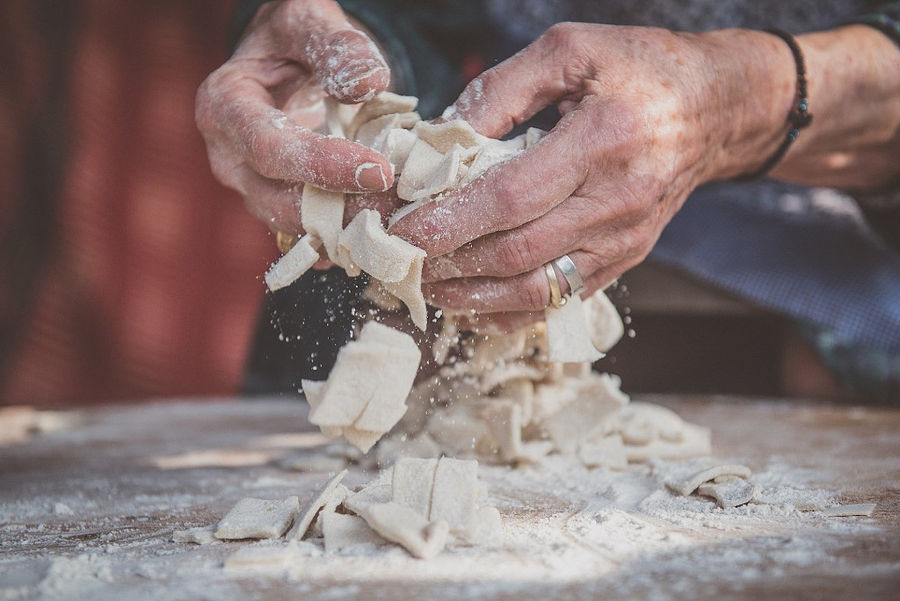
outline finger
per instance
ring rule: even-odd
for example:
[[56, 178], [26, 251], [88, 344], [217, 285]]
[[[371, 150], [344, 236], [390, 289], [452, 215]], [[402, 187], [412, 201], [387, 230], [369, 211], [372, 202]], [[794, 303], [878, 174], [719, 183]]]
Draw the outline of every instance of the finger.
[[584, 180], [588, 162], [580, 159], [581, 148], [578, 142], [585, 125], [581, 122], [587, 119], [583, 110], [576, 110], [571, 112], [539, 143], [510, 160], [497, 165], [462, 189], [425, 205], [394, 224], [390, 231], [424, 249], [430, 258], [446, 254], [479, 237], [493, 232], [512, 229], [543, 215], [570, 196]]
[[498, 138], [506, 134], [516, 125], [525, 121], [542, 109], [566, 94], [567, 88], [563, 67], [567, 62], [564, 55], [567, 46], [562, 42], [559, 28], [552, 28], [533, 43], [513, 56], [472, 80], [454, 103], [444, 112], [443, 117], [449, 119], [461, 118], [469, 122], [478, 132], [490, 137]]
[[[598, 207], [589, 199], [572, 196], [544, 215], [517, 228], [489, 234], [464, 245], [455, 251], [429, 259], [425, 262], [423, 270], [423, 282], [428, 283], [454, 278], [487, 276], [506, 277], [527, 272], [581, 247], [586, 234], [582, 231], [584, 225], [593, 224], [598, 220]], [[598, 234], [596, 224], [593, 232], [596, 238]]]
[[298, 235], [303, 233], [300, 217], [300, 200], [303, 186], [288, 186], [284, 182], [263, 178], [246, 166], [242, 166], [236, 169], [236, 186], [243, 196], [249, 212], [262, 221], [273, 233], [278, 231]]
[[352, 26], [336, 2], [309, 0], [305, 2], [285, 3], [278, 7], [271, 21], [275, 28], [275, 32], [281, 42], [289, 45], [292, 56], [308, 67], [325, 92], [343, 102], [352, 103], [364, 102], [387, 88], [390, 83], [390, 70], [387, 62], [378, 48], [366, 34]]
[[199, 89], [197, 101], [197, 125], [207, 136], [216, 131], [221, 132], [238, 155], [263, 177], [294, 182], [307, 182], [329, 190], [357, 192], [388, 189], [393, 182], [393, 168], [383, 155], [365, 146], [344, 139], [322, 136], [296, 123], [274, 106], [274, 99], [260, 83], [240, 72], [235, 64], [226, 64], [210, 76]]
[[[550, 285], [545, 271], [542, 267], [523, 274], [507, 278], [487, 277], [461, 278], [423, 285], [423, 291], [427, 300], [432, 304], [446, 309], [475, 311], [477, 313], [488, 313], [518, 311], [537, 311], [545, 309], [550, 303]], [[575, 251], [569, 254], [583, 278], [597, 270], [591, 267], [593, 260], [587, 252]], [[562, 294], [568, 293], [569, 288], [565, 279], [558, 271], [557, 276]]]

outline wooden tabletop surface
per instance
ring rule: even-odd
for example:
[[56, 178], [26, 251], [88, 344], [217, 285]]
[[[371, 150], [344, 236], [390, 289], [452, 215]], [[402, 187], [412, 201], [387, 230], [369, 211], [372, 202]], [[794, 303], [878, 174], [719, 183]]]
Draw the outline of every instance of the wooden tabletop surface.
[[[631, 482], [654, 486], [646, 466], [618, 475], [582, 469], [516, 472], [500, 467], [482, 468], [482, 476], [503, 516], [506, 539], [488, 550], [474, 547], [448, 550], [430, 563], [412, 559], [398, 549], [366, 554], [324, 555], [309, 543], [293, 550], [279, 569], [234, 571], [223, 568], [223, 559], [249, 543], [235, 542], [200, 546], [171, 542], [172, 530], [213, 523], [242, 497], [281, 498], [292, 494], [309, 499], [328, 474], [293, 472], [278, 466], [280, 457], [322, 442], [305, 421], [304, 404], [289, 400], [236, 400], [174, 401], [144, 405], [101, 407], [84, 411], [80, 423], [58, 432], [37, 435], [28, 442], [0, 447], [0, 600], [15, 599], [428, 599], [592, 599], [609, 598], [706, 599], [900, 599], [900, 410], [738, 398], [657, 396], [641, 398], [672, 407], [686, 419], [713, 428], [715, 456], [743, 462], [764, 478], [783, 476], [785, 486], [834, 492], [839, 503], [877, 502], [873, 517], [829, 518], [817, 513], [717, 510], [692, 497], [674, 518], [657, 510], [674, 501], [664, 489], [630, 499]], [[355, 468], [347, 479], [350, 485], [363, 483], [374, 475]]]

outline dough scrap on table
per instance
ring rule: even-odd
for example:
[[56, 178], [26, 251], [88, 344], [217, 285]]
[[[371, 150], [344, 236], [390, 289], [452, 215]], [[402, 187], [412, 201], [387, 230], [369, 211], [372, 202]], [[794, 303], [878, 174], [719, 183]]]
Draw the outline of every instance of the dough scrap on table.
[[[744, 479], [749, 478], [752, 472], [747, 466], [733, 464], [715, 464], [698, 470], [696, 464], [689, 462], [667, 478], [665, 484], [672, 491], [683, 496], [688, 496], [698, 489], [700, 485], [723, 476], [736, 476]], [[710, 463], [710, 459], [703, 463]]]
[[245, 498], [238, 502], [219, 522], [214, 534], [217, 539], [224, 540], [247, 539], [267, 539], [280, 537], [287, 531], [299, 512], [299, 502], [298, 497], [292, 496], [282, 500], [266, 500], [254, 498]]
[[701, 484], [697, 489], [696, 494], [714, 499], [719, 507], [725, 509], [739, 506], [750, 502], [756, 494], [756, 486], [751, 482], [739, 477], [731, 476], [716, 477], [714, 481]]
[[328, 481], [324, 486], [311, 500], [304, 508], [295, 521], [289, 532], [284, 537], [289, 540], [301, 540], [306, 534], [316, 516], [321, 509], [326, 506], [334, 493], [347, 473], [347, 469], [344, 469]]

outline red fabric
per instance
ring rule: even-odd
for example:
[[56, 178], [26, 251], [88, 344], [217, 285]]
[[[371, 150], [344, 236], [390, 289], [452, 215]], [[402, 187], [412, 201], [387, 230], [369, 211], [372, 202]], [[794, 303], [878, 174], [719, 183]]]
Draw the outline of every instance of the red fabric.
[[239, 381], [257, 310], [264, 291], [261, 275], [275, 255], [273, 237], [246, 212], [240, 198], [213, 180], [193, 117], [193, 97], [202, 79], [224, 59], [226, 20], [232, 6], [219, 0], [116, 1], [88, 0], [79, 3], [65, 90], [69, 142], [58, 212], [55, 250], [39, 274], [36, 297], [1, 391], [0, 402], [54, 405], [178, 395], [233, 393]]

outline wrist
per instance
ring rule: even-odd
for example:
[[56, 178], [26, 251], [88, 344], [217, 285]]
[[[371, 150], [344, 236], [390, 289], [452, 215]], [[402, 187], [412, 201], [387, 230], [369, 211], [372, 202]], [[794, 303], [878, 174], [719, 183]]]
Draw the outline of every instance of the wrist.
[[787, 118], [796, 105], [797, 83], [797, 68], [790, 49], [784, 41], [769, 33], [747, 30], [730, 29], [697, 34], [698, 43], [705, 58], [706, 71], [709, 75], [706, 93], [710, 101], [708, 126], [705, 132], [705, 141], [712, 147], [703, 181], [730, 179], [755, 171], [773, 155], [784, 141], [788, 129]]

